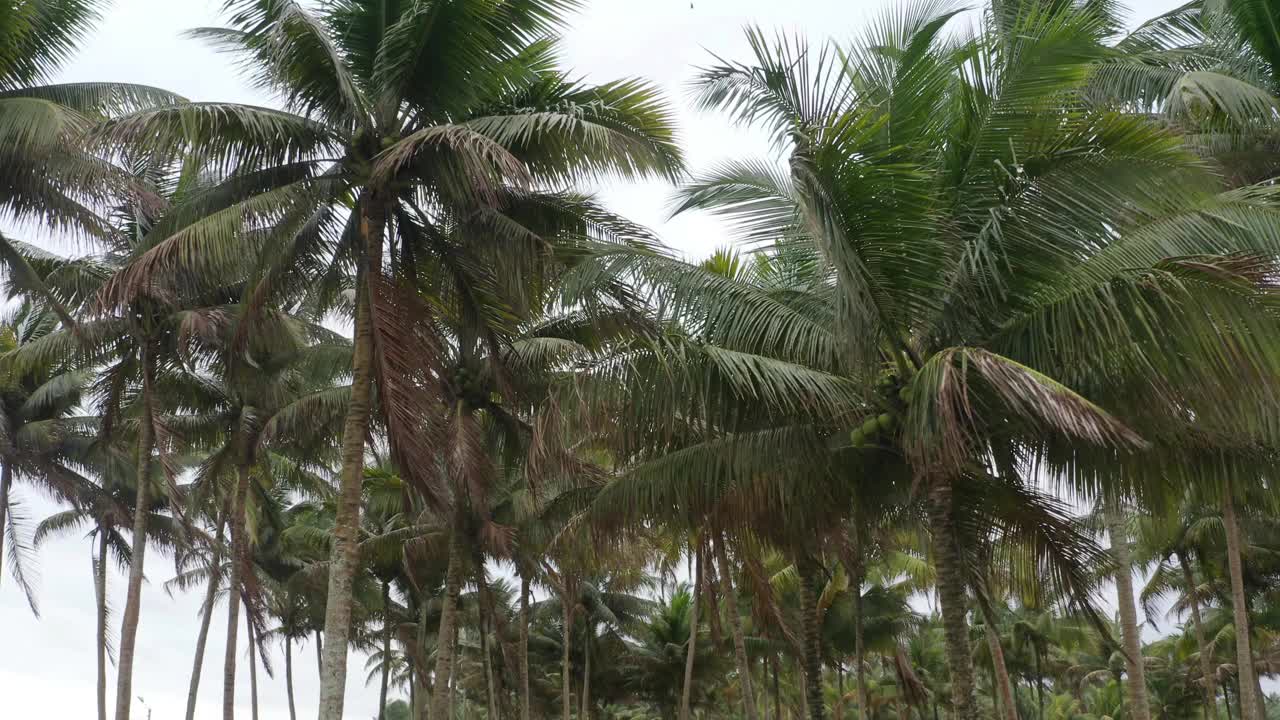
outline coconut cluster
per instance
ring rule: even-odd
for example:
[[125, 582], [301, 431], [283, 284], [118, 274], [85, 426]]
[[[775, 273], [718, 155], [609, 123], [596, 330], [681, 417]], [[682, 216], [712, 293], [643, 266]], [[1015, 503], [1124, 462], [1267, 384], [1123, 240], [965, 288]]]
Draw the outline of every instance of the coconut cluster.
[[905, 413], [911, 397], [910, 386], [902, 384], [897, 375], [889, 374], [881, 377], [877, 383], [877, 393], [882, 399], [880, 404], [888, 407], [889, 411], [866, 417], [859, 426], [850, 432], [850, 440], [853, 447], [857, 448], [880, 444], [880, 440], [890, 437], [899, 429], [899, 416]]

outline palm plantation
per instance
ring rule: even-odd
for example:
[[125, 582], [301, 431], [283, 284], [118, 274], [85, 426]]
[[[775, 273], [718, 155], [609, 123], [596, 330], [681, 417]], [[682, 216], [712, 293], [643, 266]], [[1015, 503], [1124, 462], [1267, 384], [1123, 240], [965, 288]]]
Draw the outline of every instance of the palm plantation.
[[[1271, 470], [1280, 449], [1280, 232], [1280, 144], [1280, 6], [1260, 0], [1198, 1], [1137, 23], [1109, 4], [1005, 0], [970, 9], [941, 2], [893, 3], [846, 41], [749, 28], [746, 57], [706, 57], [681, 101], [641, 79], [577, 80], [587, 68], [561, 68], [558, 48], [580, 6], [576, 0], [227, 0], [222, 24], [190, 35], [234, 56], [247, 82], [273, 96], [273, 107], [190, 101], [152, 87], [48, 83], [107, 6], [87, 0], [0, 2], [0, 205], [24, 230], [0, 236], [8, 311], [0, 344], [0, 560], [36, 609], [38, 549], [60, 535], [85, 537], [94, 610], [97, 717], [137, 715], [143, 582], [201, 598], [189, 634], [188, 720], [215, 694], [228, 720], [280, 685], [292, 720], [318, 706], [321, 720], [355, 716], [345, 690], [362, 665], [378, 718], [720, 718], [1265, 720], [1280, 713], [1266, 689], [1280, 668], [1280, 511]], [[590, 195], [599, 183], [643, 179], [670, 183], [673, 212], [717, 217], [734, 242], [707, 259], [689, 259]], [[687, 170], [674, 124], [679, 101], [770, 137], [772, 153]], [[221, 689], [208, 691], [206, 646], [215, 626], [225, 633]], [[31, 490], [59, 506], [43, 520], [25, 512]], [[49, 251], [71, 233], [76, 251]]]

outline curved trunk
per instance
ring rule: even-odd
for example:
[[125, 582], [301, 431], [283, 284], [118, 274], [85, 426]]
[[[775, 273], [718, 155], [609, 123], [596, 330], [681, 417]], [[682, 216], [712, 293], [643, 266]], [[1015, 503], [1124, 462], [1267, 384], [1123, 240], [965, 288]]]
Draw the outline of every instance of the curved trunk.
[[700, 544], [695, 550], [692, 600], [690, 611], [690, 628], [688, 642], [686, 648], [686, 656], [681, 695], [681, 702], [679, 710], [679, 720], [689, 720], [695, 659], [699, 617], [700, 591], [703, 580], [702, 555]]
[[521, 586], [520, 605], [520, 636], [519, 640], [520, 708], [521, 720], [530, 720], [531, 705], [528, 645], [529, 641], [529, 610], [530, 578], [522, 571], [520, 577]]
[[967, 594], [963, 568], [956, 537], [952, 503], [952, 487], [950, 479], [938, 479], [930, 492], [930, 516], [937, 589], [941, 608], [948, 665], [951, 675], [953, 720], [978, 720], [978, 711], [974, 691], [974, 677], [967, 619]]
[[297, 720], [296, 711], [293, 681], [292, 662], [292, 639], [287, 633], [284, 638], [285, 644], [285, 671], [286, 689], [290, 720]]
[[1145, 671], [1141, 649], [1140, 629], [1137, 618], [1132, 578], [1132, 565], [1127, 532], [1119, 509], [1109, 500], [1105, 509], [1112, 549], [1117, 565], [1116, 579], [1127, 679], [1125, 685], [1130, 717], [1134, 720], [1151, 720], [1147, 691], [1145, 683]]
[[238, 649], [238, 629], [242, 589], [247, 560], [246, 515], [247, 495], [250, 481], [249, 468], [244, 465], [239, 465], [231, 510], [231, 544], [230, 571], [227, 600], [228, 604], [223, 676], [223, 720], [234, 720], [237, 653]]
[[461, 538], [462, 531], [461, 512], [455, 509], [450, 540], [445, 590], [437, 639], [436, 665], [434, 676], [435, 689], [430, 709], [430, 718], [448, 718], [451, 699], [450, 682], [453, 666], [454, 650], [452, 640], [455, 634], [457, 604], [463, 577]]
[[143, 369], [142, 388], [142, 416], [139, 421], [135, 502], [131, 542], [130, 567], [118, 649], [116, 705], [116, 720], [129, 720], [131, 710], [133, 665], [140, 614], [141, 588], [144, 577], [144, 568], [147, 537], [150, 471], [155, 442], [154, 433], [154, 405], [153, 388], [156, 364], [153, 354], [145, 346], [141, 352]]
[[106, 666], [107, 662], [107, 619], [106, 596], [106, 566], [108, 550], [107, 543], [107, 529], [100, 526], [98, 530], [98, 550], [94, 569], [96, 634], [97, 698], [98, 720], [106, 720], [107, 712], [106, 698], [107, 680]]
[[389, 682], [391, 650], [392, 624], [390, 608], [390, 583], [385, 581], [382, 584], [382, 604], [384, 615], [383, 619], [382, 660], [378, 712], [378, 720], [385, 720]]
[[805, 690], [804, 695], [809, 717], [813, 720], [822, 720], [825, 716], [825, 704], [822, 686], [822, 659], [820, 630], [818, 624], [817, 604], [821, 591], [818, 568], [813, 560], [806, 555], [801, 555], [797, 564], [800, 572], [800, 596], [803, 621]]
[[3, 577], [3, 553], [5, 545], [7, 527], [9, 500], [12, 483], [12, 470], [10, 465], [7, 461], [0, 464], [0, 581]]
[[194, 720], [199, 687], [209, 631], [217, 593], [220, 585], [220, 571], [221, 565], [220, 554], [224, 536], [224, 521], [220, 518], [217, 522], [217, 526], [211, 558], [210, 576], [208, 581], [205, 599], [201, 611], [201, 624], [198, 633], [192, 672], [190, 677], [185, 719]]
[[1209, 720], [1217, 717], [1216, 692], [1212, 664], [1205, 635], [1196, 588], [1196, 584], [1192, 570], [1184, 554], [1179, 552], [1177, 556], [1185, 584], [1188, 590], [1189, 607], [1198, 651], [1200, 668], [1203, 678], [1202, 686], [1205, 718]]
[[373, 376], [373, 338], [371, 273], [379, 272], [385, 214], [375, 201], [366, 196], [361, 199], [359, 229], [366, 249], [359, 278], [354, 328], [351, 393], [344, 425], [342, 448], [342, 469], [338, 493], [325, 616], [324, 634], [327, 640], [321, 664], [319, 720], [343, 720], [347, 651], [350, 639], [353, 583], [358, 564], [359, 547], [360, 505], [365, 455], [365, 438], [368, 430]]
[[752, 675], [745, 644], [745, 638], [738, 606], [738, 600], [732, 580], [731, 567], [728, 561], [723, 533], [714, 546], [719, 569], [721, 592], [725, 600], [734, 645], [735, 659], [739, 676], [744, 707], [744, 720], [757, 720], [757, 711], [753, 689]]
[[562, 670], [561, 674], [562, 686], [562, 720], [571, 720], [572, 715], [571, 678], [572, 673], [570, 652], [571, 646], [571, 637], [573, 614], [573, 606], [566, 592], [562, 602], [563, 629], [562, 636]]
[[1241, 551], [1242, 538], [1236, 513], [1231, 484], [1228, 480], [1224, 493], [1224, 524], [1226, 533], [1233, 616], [1235, 629], [1238, 677], [1238, 700], [1240, 720], [1264, 720], [1256, 690], [1257, 686], [1252, 653], [1247, 601], [1243, 585], [1243, 575]]
[[1018, 716], [1010, 678], [999, 636], [995, 629], [997, 625], [993, 612], [987, 603], [980, 598], [978, 604], [983, 615], [985, 630], [985, 634], [992, 659], [992, 665], [995, 683], [1002, 715], [1006, 720], [1017, 720]]

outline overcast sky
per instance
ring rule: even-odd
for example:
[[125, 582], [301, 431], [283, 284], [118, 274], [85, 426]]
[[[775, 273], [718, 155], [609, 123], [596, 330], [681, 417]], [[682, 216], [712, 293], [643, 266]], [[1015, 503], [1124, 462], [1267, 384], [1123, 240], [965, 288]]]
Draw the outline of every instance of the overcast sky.
[[[563, 45], [565, 66], [595, 81], [640, 75], [663, 85], [678, 110], [682, 144], [695, 171], [727, 158], [766, 155], [769, 147], [760, 135], [736, 129], [719, 117], [690, 112], [685, 101], [685, 85], [696, 65], [709, 63], [712, 54], [733, 59], [748, 59], [742, 29], [747, 24], [798, 31], [813, 39], [856, 37], [868, 17], [883, 10], [887, 0], [692, 0], [633, 0], [592, 0], [574, 20]], [[92, 718], [95, 686], [93, 598], [89, 543], [77, 535], [45, 545], [39, 552], [41, 619], [35, 620], [9, 577], [0, 578], [0, 694], [3, 717]], [[227, 59], [182, 36], [183, 30], [218, 23], [220, 0], [117, 0], [63, 75], [65, 81], [120, 81], [156, 85], [199, 101], [271, 102], [243, 85]], [[149, 553], [147, 563], [151, 582], [144, 590], [134, 681], [134, 717], [145, 720], [149, 708], [155, 720], [182, 718], [198, 620], [199, 593], [170, 599], [160, 587], [173, 573], [166, 558]], [[729, 240], [714, 219], [692, 216], [666, 220], [671, 188], [660, 184], [603, 187], [600, 194], [612, 209], [658, 230], [668, 244], [693, 257], [703, 257]], [[218, 608], [210, 635], [197, 716], [212, 719], [220, 709], [225, 608]], [[364, 687], [364, 657], [351, 657], [346, 717], [362, 720], [376, 715], [377, 687]], [[295, 678], [299, 717], [315, 718], [317, 687], [313, 647], [295, 650]], [[279, 654], [276, 678], [259, 677], [262, 720], [288, 718]], [[53, 511], [53, 506], [19, 485], [16, 491], [27, 515], [34, 520]], [[1182, 0], [1130, 0], [1134, 18], [1145, 18], [1179, 4]], [[238, 713], [248, 719], [248, 669], [242, 660]], [[122, 608], [124, 578], [117, 574], [109, 579], [112, 608]], [[18, 237], [39, 244], [49, 242], [32, 229], [24, 229]], [[109, 707], [115, 686], [113, 669], [109, 681]], [[118, 616], [113, 616], [111, 632], [118, 633]]]

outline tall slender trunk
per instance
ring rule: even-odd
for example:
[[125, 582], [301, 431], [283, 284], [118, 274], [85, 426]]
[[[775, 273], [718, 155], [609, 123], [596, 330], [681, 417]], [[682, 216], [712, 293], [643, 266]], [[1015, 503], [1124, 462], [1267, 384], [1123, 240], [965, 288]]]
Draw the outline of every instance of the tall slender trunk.
[[591, 714], [591, 697], [590, 692], [591, 670], [591, 644], [593, 631], [592, 624], [589, 620], [584, 625], [584, 639], [583, 643], [584, 661], [581, 700], [580, 720], [590, 720]]
[[803, 621], [805, 694], [810, 720], [822, 720], [825, 716], [825, 705], [822, 684], [822, 657], [820, 629], [818, 625], [817, 603], [821, 593], [819, 570], [816, 562], [806, 554], [801, 552], [796, 568], [800, 571], [800, 596]]
[[779, 675], [778, 670], [779, 658], [776, 654], [771, 657], [772, 690], [774, 705], [774, 720], [781, 720], [782, 716], [782, 708], [780, 686]]
[[378, 720], [385, 720], [389, 682], [391, 650], [392, 623], [390, 607], [390, 583], [385, 580], [382, 584], [383, 629], [382, 648], [382, 663], [378, 711]]
[[97, 535], [98, 547], [94, 572], [96, 635], [97, 702], [98, 720], [106, 720], [107, 712], [106, 698], [107, 682], [107, 674], [106, 669], [107, 657], [106, 566], [108, 553], [107, 538], [108, 528], [99, 526]]
[[132, 528], [130, 567], [118, 649], [116, 705], [116, 720], [129, 720], [131, 710], [133, 665], [140, 614], [141, 593], [147, 540], [150, 470], [155, 443], [154, 430], [154, 406], [153, 387], [155, 376], [156, 360], [150, 348], [144, 345], [140, 353], [143, 370], [142, 387], [142, 416], [139, 421], [135, 504]]
[[572, 674], [571, 661], [571, 637], [573, 617], [573, 602], [566, 588], [562, 598], [562, 666], [561, 670], [562, 710], [562, 720], [571, 720], [572, 712], [572, 697], [571, 678]]
[[1039, 645], [1033, 645], [1034, 664], [1034, 668], [1036, 675], [1036, 681], [1038, 712], [1038, 716], [1039, 720], [1044, 720], [1045, 713], [1044, 682], [1044, 677], [1041, 668], [1041, 651]]
[[938, 478], [930, 492], [930, 516], [937, 589], [941, 608], [948, 665], [950, 669], [953, 707], [952, 720], [978, 720], [978, 710], [974, 693], [974, 678], [967, 619], [967, 593], [963, 567], [957, 542], [953, 508], [953, 490], [950, 478]]
[[234, 720], [235, 710], [236, 672], [238, 645], [238, 631], [242, 588], [248, 561], [246, 529], [247, 498], [250, 481], [249, 467], [241, 463], [237, 469], [237, 477], [231, 508], [231, 544], [226, 637], [223, 676], [223, 720]]
[[290, 720], [297, 720], [293, 680], [292, 661], [292, 639], [290, 635], [286, 633], [284, 637], [285, 651], [285, 670], [286, 690], [289, 713]]
[[1229, 683], [1223, 683], [1223, 698], [1227, 716], [1227, 720], [1234, 720], [1232, 713], [1232, 707], [1230, 698]]
[[487, 718], [494, 720], [499, 719], [497, 704], [496, 688], [492, 662], [493, 660], [489, 638], [492, 626], [485, 589], [483, 562], [479, 562], [476, 580], [480, 595], [479, 612], [479, 624], [480, 646], [485, 683], [486, 696]]
[[321, 630], [315, 630], [314, 634], [318, 675], [318, 677], [323, 676], [323, 640]]
[[851, 532], [845, 532], [846, 542], [840, 545], [852, 595], [854, 620], [855, 666], [858, 712], [858, 720], [868, 720], [867, 703], [868, 698], [865, 667], [865, 629], [863, 611], [862, 587], [865, 577], [865, 567], [859, 530], [856, 526], [858, 522], [857, 508], [855, 508], [853, 518], [854, 527]]
[[457, 623], [456, 614], [458, 600], [463, 578], [462, 537], [462, 511], [455, 508], [450, 539], [445, 591], [437, 640], [436, 664], [434, 678], [435, 690], [430, 709], [430, 718], [442, 720], [448, 718], [451, 699], [450, 686], [454, 660], [454, 651], [452, 643]]
[[738, 598], [733, 585], [731, 568], [726, 553], [724, 536], [721, 532], [714, 547], [719, 568], [721, 591], [726, 603], [733, 640], [737, 668], [740, 678], [741, 691], [743, 699], [745, 720], [758, 720], [754, 694], [751, 669], [746, 649], [745, 638], [738, 606]]
[[1184, 554], [1179, 552], [1177, 557], [1188, 593], [1190, 612], [1198, 651], [1200, 668], [1203, 678], [1202, 690], [1205, 716], [1206, 720], [1216, 720], [1217, 714], [1216, 692], [1212, 664], [1202, 621], [1196, 583], [1191, 567]]
[[250, 614], [246, 612], [245, 616], [250, 668], [251, 713], [252, 720], [259, 720], [259, 714], [257, 672], [257, 648], [256, 635]]
[[520, 677], [520, 710], [521, 720], [530, 720], [531, 705], [530, 688], [529, 656], [528, 651], [530, 619], [529, 612], [530, 579], [526, 573], [521, 570], [520, 575], [521, 588], [520, 603], [519, 673]]
[[1228, 479], [1224, 492], [1223, 506], [1231, 590], [1233, 616], [1235, 631], [1238, 676], [1239, 680], [1238, 699], [1240, 720], [1264, 720], [1256, 690], [1257, 685], [1252, 653], [1247, 601], [1243, 586], [1242, 551], [1242, 537], [1236, 514], [1232, 485]]
[[694, 549], [694, 569], [692, 599], [690, 611], [690, 626], [688, 642], [686, 648], [686, 656], [681, 695], [681, 702], [679, 710], [679, 720], [689, 720], [694, 668], [695, 664], [696, 647], [699, 619], [700, 591], [703, 582], [702, 549], [700, 543]]
[[221, 549], [224, 536], [225, 514], [216, 521], [217, 527], [210, 557], [210, 571], [204, 603], [201, 610], [201, 622], [198, 634], [189, 686], [185, 718], [189, 720], [194, 720], [197, 700], [208, 636], [217, 593], [220, 586], [221, 558]]
[[978, 604], [983, 615], [986, 637], [992, 658], [992, 665], [996, 689], [1000, 699], [999, 705], [1003, 711], [1002, 715], [1007, 720], [1017, 720], [1018, 716], [1009, 674], [1007, 668], [1003, 651], [999, 636], [996, 630], [997, 625], [994, 613], [987, 602], [980, 598]]
[[352, 384], [342, 440], [342, 467], [334, 528], [324, 630], [327, 641], [321, 668], [319, 720], [343, 720], [347, 668], [347, 654], [351, 630], [352, 590], [359, 559], [360, 504], [365, 454], [365, 438], [368, 431], [373, 374], [373, 355], [372, 286], [375, 277], [380, 271], [385, 212], [371, 192], [367, 192], [361, 197], [359, 228], [365, 251], [357, 281], [357, 297], [353, 341]]
[[1131, 720], [1151, 720], [1145, 677], [1145, 670], [1141, 648], [1140, 629], [1137, 618], [1132, 576], [1132, 565], [1128, 536], [1120, 510], [1113, 501], [1107, 501], [1105, 510], [1112, 550], [1117, 564], [1116, 580], [1127, 678], [1125, 686]]
[[[9, 461], [0, 462], [0, 571], [3, 571], [3, 551], [5, 546], [9, 501], [12, 483], [12, 470]], [[0, 572], [0, 581], [3, 577], [3, 572]]]

